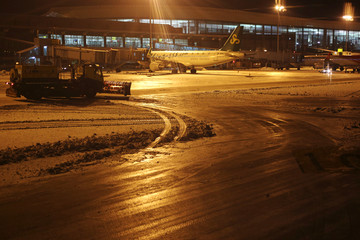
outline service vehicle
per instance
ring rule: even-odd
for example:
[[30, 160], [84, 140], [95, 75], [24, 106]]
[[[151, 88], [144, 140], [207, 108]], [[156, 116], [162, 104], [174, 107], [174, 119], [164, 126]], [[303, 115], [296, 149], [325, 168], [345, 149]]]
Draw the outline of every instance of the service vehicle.
[[[28, 99], [37, 100], [41, 99], [43, 97], [66, 97], [68, 98], [85, 96], [92, 99], [98, 93], [111, 93], [124, 94], [125, 96], [130, 95], [131, 82], [105, 82], [101, 66], [94, 64], [83, 64], [85, 65], [70, 66], [70, 72], [59, 71], [56, 66], [49, 66], [45, 65], [41, 66], [34, 65], [30, 66], [24, 65], [16, 65], [10, 72], [10, 82], [6, 83], [10, 86], [6, 91], [6, 95], [10, 97], [19, 97], [23, 96]], [[108, 90], [113, 86], [116, 86], [117, 91], [116, 92]]]

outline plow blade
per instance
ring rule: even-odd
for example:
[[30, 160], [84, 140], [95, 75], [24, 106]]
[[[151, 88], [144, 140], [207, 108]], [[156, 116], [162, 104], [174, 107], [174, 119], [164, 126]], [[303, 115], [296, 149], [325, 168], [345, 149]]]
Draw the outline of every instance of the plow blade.
[[131, 90], [130, 92], [131, 86], [131, 82], [113, 82], [105, 81], [104, 83], [104, 87], [102, 92], [105, 93], [122, 94], [126, 96], [129, 95], [131, 95]]

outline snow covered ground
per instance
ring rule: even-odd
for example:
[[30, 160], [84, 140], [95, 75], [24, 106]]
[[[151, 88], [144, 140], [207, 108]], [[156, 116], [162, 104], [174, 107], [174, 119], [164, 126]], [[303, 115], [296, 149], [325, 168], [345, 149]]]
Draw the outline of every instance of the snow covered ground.
[[47, 99], [36, 102], [4, 97], [6, 76], [0, 77], [0, 134], [1, 138], [0, 171], [0, 233], [4, 238], [25, 239], [53, 238], [74, 239], [224, 239], [235, 238], [262, 239], [359, 239], [360, 197], [359, 193], [360, 147], [360, 74], [335, 73], [330, 76], [307, 70], [274, 71], [265, 69], [250, 71], [200, 71], [196, 74], [169, 74], [168, 70], [149, 74], [145, 72], [109, 73], [108, 79], [114, 81], [132, 81], [132, 96], [127, 100], [101, 94], [93, 101], [81, 99]]
[[[39, 102], [28, 102], [24, 98], [16, 99], [4, 97], [5, 84], [9, 76], [4, 73], [0, 78], [1, 103], [0, 108], [0, 149], [12, 149], [35, 145], [41, 145], [64, 141], [71, 139], [83, 139], [90, 136], [105, 136], [111, 134], [125, 134], [130, 132], [153, 131], [163, 129], [164, 123], [159, 115], [142, 106], [156, 107], [165, 106], [184, 115], [188, 115], [201, 120], [207, 120], [205, 114], [199, 110], [199, 105], [206, 111], [207, 106], [223, 106], [234, 104], [241, 106], [265, 107], [278, 111], [301, 115], [302, 118], [325, 130], [341, 143], [343, 148], [355, 147], [359, 140], [360, 119], [359, 114], [360, 78], [358, 74], [346, 74], [338, 73], [331, 76], [321, 74], [315, 71], [281, 71], [255, 70], [253, 71], [199, 71], [197, 75], [185, 74], [169, 75], [167, 71], [151, 74], [143, 72], [132, 72], [106, 75], [107, 80], [116, 81], [132, 81], [132, 96], [129, 101], [116, 99], [100, 93], [96, 100], [78, 99], [46, 99]], [[67, 161], [75, 155], [66, 155], [47, 158], [39, 158], [0, 166], [0, 183], [6, 185], [31, 176], [41, 175], [40, 171]], [[138, 105], [128, 105], [130, 101]]]

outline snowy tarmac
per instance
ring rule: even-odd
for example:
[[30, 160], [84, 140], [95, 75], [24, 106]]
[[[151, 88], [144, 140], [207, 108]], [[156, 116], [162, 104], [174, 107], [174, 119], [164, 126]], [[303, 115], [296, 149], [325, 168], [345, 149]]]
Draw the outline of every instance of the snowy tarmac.
[[[93, 164], [88, 164], [64, 173], [53, 175], [37, 174], [36, 160], [1, 165], [0, 206], [0, 235], [8, 239], [292, 239], [355, 239], [360, 238], [360, 79], [360, 74], [335, 73], [331, 76], [312, 71], [243, 70], [239, 71], [200, 71], [196, 74], [169, 74], [165, 71], [152, 74], [135, 72], [107, 74], [110, 81], [132, 81], [132, 96], [127, 100], [104, 94], [98, 95], [95, 101], [76, 100], [44, 100], [37, 103], [4, 97], [4, 87], [0, 86], [1, 144], [5, 147], [13, 147], [20, 135], [27, 136], [24, 146], [35, 144], [43, 137], [43, 142], [62, 141], [70, 136], [75, 137], [108, 134], [115, 130], [123, 133], [130, 132], [130, 127], [150, 131], [161, 130], [171, 123], [173, 129], [194, 127], [186, 118], [196, 119], [212, 125], [217, 136], [189, 141], [174, 141], [125, 155], [114, 154]], [[10, 129], [23, 123], [24, 129]], [[3, 75], [1, 83], [7, 79]], [[19, 131], [12, 136], [11, 131]]]

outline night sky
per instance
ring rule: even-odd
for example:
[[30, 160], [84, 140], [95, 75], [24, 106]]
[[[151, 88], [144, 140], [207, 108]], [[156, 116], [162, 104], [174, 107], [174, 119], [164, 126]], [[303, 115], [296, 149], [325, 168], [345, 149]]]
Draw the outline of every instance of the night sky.
[[[312, 18], [330, 20], [335, 20], [340, 18], [343, 14], [343, 10], [344, 2], [352, 2], [355, 9], [355, 15], [360, 17], [360, 0], [355, 1], [333, 0], [287, 0], [286, 2], [287, 10], [285, 15], [290, 16]], [[113, 5], [131, 3], [148, 4], [148, 0], [30, 0], [19, 0], [15, 2], [11, 1], [7, 1], [1, 4], [0, 12], [3, 13], [26, 14], [34, 14], [38, 15], [44, 13], [52, 7], [61, 6], [65, 6], [69, 7], [73, 6], [90, 5]], [[166, 0], [156, 0], [160, 2], [161, 1], [186, 5], [205, 6], [211, 7], [236, 9], [252, 11], [269, 13], [273, 12], [274, 0], [253, 0], [255, 1], [245, 0]], [[360, 21], [360, 18], [356, 18], [355, 21]]]

